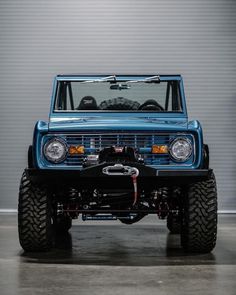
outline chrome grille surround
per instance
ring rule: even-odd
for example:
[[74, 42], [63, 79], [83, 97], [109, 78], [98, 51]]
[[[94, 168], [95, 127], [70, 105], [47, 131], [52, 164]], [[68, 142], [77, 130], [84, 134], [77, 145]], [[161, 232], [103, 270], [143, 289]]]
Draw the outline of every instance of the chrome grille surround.
[[[195, 159], [195, 142], [193, 134], [183, 133], [162, 133], [145, 131], [141, 132], [139, 131], [127, 132], [117, 131], [115, 132], [92, 133], [92, 132], [87, 133], [65, 134], [49, 134], [43, 137], [43, 144], [50, 138], [54, 136], [64, 138], [68, 146], [73, 145], [81, 145], [85, 147], [85, 154], [77, 155], [71, 155], [67, 154], [67, 159], [59, 166], [81, 168], [85, 157], [90, 154], [98, 154], [101, 149], [113, 146], [119, 147], [120, 146], [129, 146], [135, 148], [141, 155], [144, 160], [144, 165], [155, 166], [191, 166]], [[186, 137], [193, 143], [193, 153], [187, 162], [178, 163], [171, 158], [170, 154], [152, 154], [151, 149], [152, 145], [170, 145], [173, 140], [180, 136], [182, 137]]]

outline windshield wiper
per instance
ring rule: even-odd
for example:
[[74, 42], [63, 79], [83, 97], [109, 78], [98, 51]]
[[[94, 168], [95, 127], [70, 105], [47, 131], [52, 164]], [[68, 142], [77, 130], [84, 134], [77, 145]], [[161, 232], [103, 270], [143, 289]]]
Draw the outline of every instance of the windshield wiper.
[[140, 80], [134, 80], [126, 81], [126, 83], [138, 83], [142, 82], [149, 83], [160, 83], [160, 76], [150, 76], [152, 77], [148, 77], [144, 79]]
[[[114, 75], [110, 76], [109, 76], [98, 79], [88, 80], [83, 81], [80, 83], [96, 83], [107, 82], [116, 83], [117, 81], [116, 76]], [[154, 76], [148, 77], [147, 78], [140, 80], [134, 80], [124, 81], [124, 83], [138, 83], [142, 82], [149, 83], [160, 83], [160, 76], [156, 76], [158, 75]]]
[[106, 77], [104, 77], [99, 79], [89, 80], [83, 81], [80, 83], [93, 83], [108, 82], [112, 82], [116, 83], [116, 76], [114, 75]]

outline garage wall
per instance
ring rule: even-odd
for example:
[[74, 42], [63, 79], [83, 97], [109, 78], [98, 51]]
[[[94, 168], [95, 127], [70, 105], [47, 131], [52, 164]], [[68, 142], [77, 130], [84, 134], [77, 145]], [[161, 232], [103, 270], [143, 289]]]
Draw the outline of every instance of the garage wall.
[[236, 134], [235, 130], [236, 120], [236, 85], [235, 81], [236, 63], [236, 0], [168, 0], [121, 0], [117, 1], [111, 0], [67, 0], [36, 1], [28, 0], [0, 0], [0, 7], [0, 208], [16, 208], [19, 179], [26, 164], [26, 155], [27, 147], [31, 142], [32, 134], [35, 121], [39, 119], [47, 119], [53, 76], [59, 73], [155, 73], [181, 73], [184, 77], [190, 119], [197, 118], [203, 123], [205, 141], [210, 145], [211, 157], [211, 165], [215, 170], [218, 183], [219, 197], [219, 209], [224, 210], [236, 210], [236, 161], [235, 154]]

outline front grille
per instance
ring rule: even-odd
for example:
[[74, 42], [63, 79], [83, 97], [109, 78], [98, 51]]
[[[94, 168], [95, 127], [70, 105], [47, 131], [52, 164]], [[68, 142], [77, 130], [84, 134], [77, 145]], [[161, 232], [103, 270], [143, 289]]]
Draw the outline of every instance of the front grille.
[[161, 155], [151, 154], [151, 149], [152, 145], [157, 144], [169, 145], [170, 141], [174, 138], [173, 135], [160, 134], [144, 133], [111, 133], [107, 134], [90, 134], [68, 135], [64, 136], [68, 145], [84, 145], [86, 153], [83, 155], [68, 155], [67, 159], [65, 162], [66, 165], [71, 166], [82, 166], [83, 161], [87, 154], [98, 154], [100, 150], [106, 147], [117, 146], [115, 147], [124, 146], [129, 146], [134, 148], [138, 150], [143, 158], [146, 165], [167, 165], [171, 164], [171, 160], [169, 154]]

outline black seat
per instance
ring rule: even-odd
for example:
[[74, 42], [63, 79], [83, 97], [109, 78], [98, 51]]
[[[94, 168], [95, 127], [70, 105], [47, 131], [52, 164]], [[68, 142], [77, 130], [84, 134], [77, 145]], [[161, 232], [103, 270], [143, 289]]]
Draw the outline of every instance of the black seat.
[[98, 108], [97, 103], [94, 97], [90, 96], [84, 96], [81, 100], [79, 106], [75, 109], [80, 110], [97, 110]]

